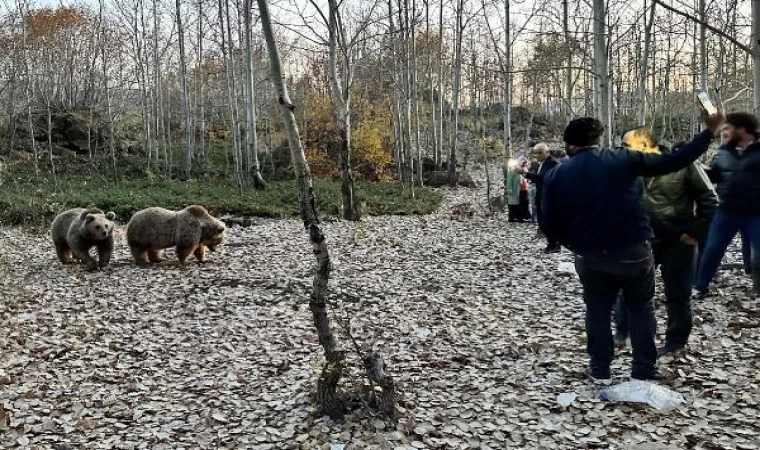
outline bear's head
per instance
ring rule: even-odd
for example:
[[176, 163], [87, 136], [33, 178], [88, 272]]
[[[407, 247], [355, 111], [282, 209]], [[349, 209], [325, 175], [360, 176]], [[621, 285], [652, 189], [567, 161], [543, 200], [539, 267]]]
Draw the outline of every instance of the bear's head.
[[108, 238], [113, 233], [114, 225], [115, 213], [111, 212], [105, 213], [98, 209], [90, 209], [83, 212], [80, 216], [84, 236], [85, 236], [91, 239], [100, 240]]
[[222, 222], [212, 217], [208, 216], [202, 228], [202, 233], [201, 240], [203, 244], [207, 246], [210, 251], [215, 251], [216, 247], [224, 241], [226, 227]]

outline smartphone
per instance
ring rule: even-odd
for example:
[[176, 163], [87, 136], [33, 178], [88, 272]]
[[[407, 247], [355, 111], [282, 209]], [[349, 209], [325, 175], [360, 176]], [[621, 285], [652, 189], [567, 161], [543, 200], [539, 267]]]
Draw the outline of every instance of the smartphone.
[[713, 115], [717, 114], [717, 108], [713, 104], [708, 94], [703, 91], [697, 92], [697, 97], [700, 103], [705, 110], [709, 115]]

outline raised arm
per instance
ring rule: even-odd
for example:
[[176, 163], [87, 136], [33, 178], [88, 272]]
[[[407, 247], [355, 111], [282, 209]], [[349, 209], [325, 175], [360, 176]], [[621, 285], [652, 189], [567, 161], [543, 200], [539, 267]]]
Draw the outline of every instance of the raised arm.
[[695, 137], [692, 141], [680, 147], [675, 152], [658, 154], [637, 152], [625, 152], [634, 175], [641, 176], [659, 176], [678, 171], [686, 167], [692, 163], [708, 149], [710, 143], [724, 121], [725, 117], [721, 111], [713, 115], [708, 115], [703, 110], [702, 115], [706, 129]]
[[696, 136], [693, 140], [677, 149], [676, 151], [668, 153], [647, 153], [635, 151], [627, 151], [626, 154], [628, 161], [635, 175], [648, 177], [663, 175], [681, 170], [694, 162], [708, 149], [709, 145], [713, 138], [713, 132], [709, 130], [705, 130]]

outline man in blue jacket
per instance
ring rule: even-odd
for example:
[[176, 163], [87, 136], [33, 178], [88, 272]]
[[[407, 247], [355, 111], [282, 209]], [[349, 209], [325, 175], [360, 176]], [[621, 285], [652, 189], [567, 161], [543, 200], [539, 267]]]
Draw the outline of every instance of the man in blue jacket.
[[659, 176], [685, 168], [705, 152], [723, 120], [722, 113], [705, 117], [706, 130], [674, 153], [651, 154], [620, 149], [611, 150], [598, 148], [604, 128], [598, 120], [589, 117], [576, 119], [567, 124], [563, 137], [570, 160], [552, 170], [544, 177], [543, 210], [546, 233], [576, 254], [575, 266], [585, 292], [587, 349], [591, 360], [585, 374], [596, 380], [609, 381], [611, 377], [610, 365], [614, 354], [614, 345], [611, 330], [611, 312], [619, 291], [623, 291], [630, 324], [629, 330], [633, 354], [632, 379], [657, 380], [666, 378], [656, 367], [657, 351], [655, 343], [656, 322], [654, 312], [654, 261], [650, 244], [653, 234], [642, 198], [641, 176]]
[[751, 252], [744, 250], [746, 265], [747, 253], [753, 253], [751, 271], [754, 282], [754, 294], [760, 296], [760, 142], [758, 142], [759, 124], [756, 117], [748, 113], [733, 113], [726, 116], [726, 123], [722, 131], [725, 144], [719, 148], [707, 172], [712, 181], [716, 182], [719, 201], [719, 206], [709, 230], [704, 251], [698, 272], [696, 285], [697, 297], [702, 297], [707, 294], [709, 285], [716, 273], [727, 248], [737, 233], [741, 231], [749, 241]]

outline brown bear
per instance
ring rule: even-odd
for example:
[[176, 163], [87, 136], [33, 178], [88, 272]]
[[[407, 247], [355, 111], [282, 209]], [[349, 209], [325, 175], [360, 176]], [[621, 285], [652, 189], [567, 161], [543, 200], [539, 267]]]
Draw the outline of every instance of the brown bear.
[[153, 207], [141, 210], [134, 214], [127, 225], [126, 235], [128, 244], [136, 264], [143, 265], [149, 262], [161, 262], [163, 249], [175, 246], [178, 260], [183, 264], [190, 254], [194, 254], [199, 262], [205, 262], [206, 247], [213, 252], [222, 243], [226, 227], [223, 223], [210, 215], [204, 207], [197, 205], [191, 205], [180, 211], [173, 211], [158, 207]]
[[[59, 260], [65, 264], [73, 263], [75, 258], [85, 264], [87, 271], [108, 266], [113, 252], [114, 242], [113, 235], [115, 214], [111, 212], [105, 214], [99, 209], [94, 208], [90, 209], [74, 208], [59, 214], [54, 220], [51, 227], [51, 234]], [[97, 247], [98, 257], [97, 263], [89, 254], [89, 250], [93, 247]]]

